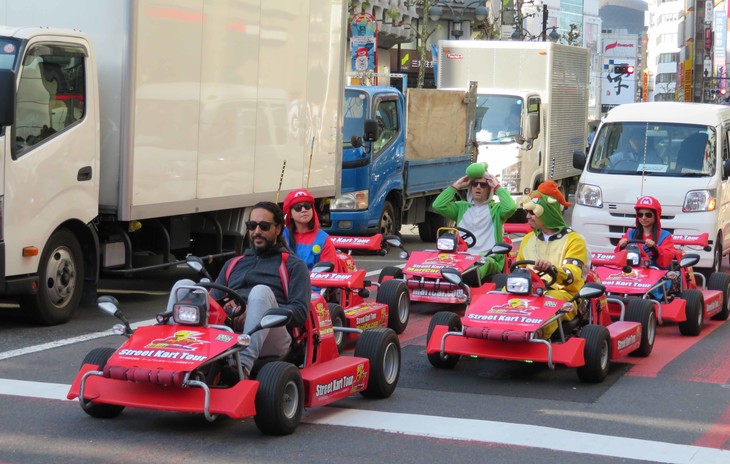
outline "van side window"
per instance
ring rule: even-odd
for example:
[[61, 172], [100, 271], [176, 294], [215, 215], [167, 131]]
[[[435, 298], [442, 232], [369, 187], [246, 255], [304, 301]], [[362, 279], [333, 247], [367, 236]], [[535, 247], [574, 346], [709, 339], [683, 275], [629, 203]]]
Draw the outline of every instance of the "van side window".
[[63, 45], [36, 45], [29, 49], [24, 58], [16, 98], [16, 157], [21, 156], [30, 148], [39, 144], [56, 133], [64, 130], [83, 118], [85, 114], [86, 91], [84, 61], [86, 53], [81, 47]]
[[378, 103], [375, 113], [375, 118], [380, 129], [380, 133], [379, 137], [373, 144], [373, 156], [374, 158], [380, 155], [386, 146], [388, 146], [395, 138], [399, 131], [397, 100], [385, 100]]

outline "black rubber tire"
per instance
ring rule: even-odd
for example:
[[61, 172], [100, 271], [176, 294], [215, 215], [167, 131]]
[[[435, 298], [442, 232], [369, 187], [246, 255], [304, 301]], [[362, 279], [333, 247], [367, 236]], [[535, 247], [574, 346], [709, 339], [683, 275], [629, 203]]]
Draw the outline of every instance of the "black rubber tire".
[[730, 275], [723, 272], [718, 272], [710, 275], [709, 281], [707, 287], [710, 290], [714, 290], [723, 292], [722, 309], [720, 312], [712, 316], [712, 320], [727, 320], [730, 313]]
[[381, 213], [378, 225], [378, 232], [384, 236], [394, 235], [399, 232], [398, 227], [399, 220], [397, 220], [395, 210], [390, 201], [385, 201]]
[[71, 319], [82, 298], [84, 277], [84, 264], [82, 250], [77, 238], [68, 229], [59, 229], [51, 235], [41, 255], [38, 268], [39, 286], [38, 292], [34, 295], [28, 295], [21, 297], [20, 302], [21, 309], [31, 317], [33, 321], [39, 324], [48, 326], [66, 323]]
[[686, 302], [686, 321], [680, 322], [678, 324], [680, 333], [685, 336], [696, 336], [700, 334], [704, 323], [704, 313], [705, 303], [701, 291], [694, 289], [689, 289], [682, 292], [681, 296]]
[[394, 330], [397, 334], [401, 334], [406, 328], [409, 320], [410, 310], [410, 299], [407, 286], [404, 281], [396, 280], [391, 280], [382, 283], [377, 291], [376, 302], [388, 305], [388, 327]]
[[370, 366], [368, 384], [365, 390], [360, 391], [362, 396], [370, 398], [386, 398], [392, 395], [398, 383], [401, 365], [401, 351], [399, 339], [393, 330], [388, 328], [379, 327], [365, 330], [360, 336], [355, 347], [354, 356], [368, 359]]
[[[79, 396], [79, 403], [82, 410], [91, 417], [105, 419], [113, 418], [119, 416], [125, 408], [124, 406], [94, 403], [90, 401], [86, 401]], [[99, 370], [103, 370], [109, 358], [113, 355], [116, 350], [112, 348], [104, 347], [100, 348], [95, 348], [86, 355], [81, 365], [88, 364], [96, 365]]]
[[[441, 311], [432, 316], [427, 332], [427, 344], [429, 343], [432, 334], [436, 326], [442, 325], [448, 327], [448, 331], [462, 331], [462, 325], [460, 317], [455, 313], [451, 312]], [[428, 359], [432, 366], [442, 369], [450, 369], [454, 368], [460, 359], [460, 355], [453, 355], [445, 354], [442, 359], [441, 353], [427, 354]]]
[[427, 211], [425, 214], [425, 218], [424, 222], [418, 224], [418, 231], [420, 239], [424, 242], [433, 243], [437, 240], [437, 230], [442, 227], [445, 227], [447, 223], [447, 219], [443, 216], [435, 212]]
[[640, 323], [642, 331], [640, 347], [631, 353], [631, 356], [646, 357], [652, 352], [656, 336], [657, 320], [655, 306], [652, 301], [645, 299], [635, 299], [630, 299], [626, 312], [625, 320]]
[[607, 328], [603, 326], [594, 324], [589, 324], [582, 329], [580, 335], [585, 341], [584, 353], [585, 365], [577, 368], [577, 375], [582, 382], [599, 383], [603, 381], [608, 374], [610, 366], [610, 351], [611, 347], [610, 336]]
[[382, 284], [385, 277], [392, 277], [395, 279], [403, 279], [403, 272], [401, 268], [393, 266], [387, 266], [382, 269], [379, 275], [378, 279], [378, 283]]
[[[345, 314], [343, 308], [339, 304], [333, 303], [328, 303], [328, 307], [333, 326], [334, 327], [346, 327], [346, 319]], [[338, 352], [342, 352], [346, 336], [345, 332], [338, 331], [334, 331], [334, 335], [336, 344], [338, 349]]]
[[281, 361], [272, 361], [264, 365], [259, 372], [256, 379], [260, 384], [256, 395], [255, 404], [256, 408], [255, 423], [261, 432], [268, 435], [287, 435], [293, 433], [301, 421], [304, 405], [304, 387], [300, 371], [297, 367], [292, 364]]

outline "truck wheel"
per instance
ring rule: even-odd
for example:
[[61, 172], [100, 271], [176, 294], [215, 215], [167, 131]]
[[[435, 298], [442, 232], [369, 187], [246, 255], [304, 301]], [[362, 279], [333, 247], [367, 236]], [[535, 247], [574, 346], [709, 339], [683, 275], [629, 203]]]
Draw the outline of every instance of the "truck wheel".
[[[345, 327], [345, 322], [346, 320], [344, 311], [342, 307], [338, 304], [332, 303], [328, 303], [328, 307], [333, 327]], [[335, 342], [337, 346], [338, 352], [342, 352], [345, 337], [345, 333], [340, 331], [335, 330], [334, 333]]]
[[385, 236], [397, 234], [400, 230], [396, 230], [396, 225], [398, 221], [396, 221], [395, 211], [393, 205], [389, 201], [385, 201], [381, 214], [379, 222], [379, 232]]
[[[104, 419], [113, 418], [119, 416], [125, 408], [124, 406], [95, 403], [89, 400], [85, 400], [79, 396], [79, 403], [82, 410], [91, 417]], [[112, 348], [105, 347], [94, 349], [87, 354], [82, 362], [81, 366], [88, 364], [96, 365], [99, 370], [103, 370], [109, 358], [113, 355], [116, 350]]]
[[84, 275], [84, 266], [81, 247], [75, 236], [69, 231], [65, 229], [60, 229], [52, 234], [42, 253], [38, 267], [39, 285], [38, 292], [34, 295], [23, 296], [20, 301], [21, 308], [37, 323], [50, 326], [64, 323], [70, 320], [80, 302], [82, 295]]
[[722, 308], [720, 312], [712, 316], [712, 320], [727, 320], [730, 313], [730, 275], [723, 272], [712, 273], [708, 283], [708, 289], [713, 290], [720, 291], [723, 293], [722, 302]]
[[437, 230], [442, 227], [446, 227], [452, 221], [448, 221], [443, 215], [428, 211], [425, 214], [425, 218], [424, 222], [418, 224], [418, 230], [420, 239], [424, 242], [431, 243], [435, 242], [437, 238]]
[[304, 388], [301, 374], [298, 368], [292, 364], [280, 361], [274, 361], [265, 364], [258, 373], [257, 378], [259, 385], [255, 401], [256, 414], [254, 418], [257, 426], [262, 433], [270, 435], [287, 435], [293, 433], [301, 421], [304, 404]]
[[584, 355], [585, 365], [577, 368], [577, 374], [580, 380], [584, 382], [597, 383], [602, 382], [608, 374], [610, 363], [610, 336], [607, 328], [603, 326], [594, 324], [589, 324], [582, 329], [580, 336], [585, 339]]
[[681, 297], [686, 301], [686, 305], [685, 309], [686, 313], [686, 321], [677, 323], [681, 334], [687, 336], [698, 336], [703, 326], [704, 318], [704, 300], [701, 291], [694, 289], [689, 289], [682, 292]]
[[657, 321], [654, 303], [645, 299], [630, 299], [626, 313], [626, 321], [639, 322], [642, 330], [640, 347], [630, 354], [633, 356], [647, 357], [652, 351], [656, 335]]
[[[443, 325], [447, 326], [449, 332], [459, 332], [463, 329], [460, 317], [456, 313], [443, 311], [435, 313], [430, 322], [427, 332], [427, 344], [429, 343], [433, 331], [436, 326]], [[442, 369], [450, 369], [454, 368], [460, 359], [460, 355], [455, 355], [445, 354], [442, 358], [441, 353], [427, 354], [428, 359], [432, 366]]]
[[394, 266], [387, 266], [382, 269], [378, 279], [378, 283], [382, 284], [386, 278], [399, 279], [403, 279], [403, 273], [402, 269]]
[[359, 393], [365, 397], [372, 398], [385, 398], [390, 397], [397, 385], [399, 378], [401, 363], [401, 352], [399, 340], [394, 331], [388, 328], [379, 327], [365, 330], [358, 340], [355, 348], [354, 357], [368, 358], [370, 366], [367, 388]]
[[394, 330], [397, 334], [401, 334], [405, 329], [408, 323], [410, 311], [410, 300], [407, 287], [404, 281], [396, 280], [390, 280], [382, 283], [377, 292], [376, 302], [388, 305], [388, 327]]

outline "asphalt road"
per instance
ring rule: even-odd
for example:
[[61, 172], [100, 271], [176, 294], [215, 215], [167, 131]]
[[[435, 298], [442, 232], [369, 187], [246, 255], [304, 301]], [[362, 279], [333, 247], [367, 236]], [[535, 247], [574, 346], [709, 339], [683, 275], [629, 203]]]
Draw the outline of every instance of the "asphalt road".
[[[425, 356], [425, 334], [431, 314], [440, 309], [433, 305], [412, 305], [409, 326], [401, 336], [403, 363], [398, 387], [391, 399], [371, 401], [357, 395], [327, 407], [306, 410], [304, 422], [292, 436], [276, 438], [261, 435], [252, 420], [236, 421], [223, 418], [209, 424], [201, 416], [129, 409], [113, 421], [93, 419], [83, 413], [76, 402], [63, 399], [85, 353], [99, 346], [117, 347], [122, 339], [107, 334], [114, 321], [93, 308], [83, 307], [72, 322], [60, 327], [42, 328], [27, 325], [14, 309], [0, 309], [0, 462], [12, 463], [104, 463], [343, 462], [395, 462], [586, 463], [730, 463], [730, 324], [709, 320], [700, 337], [682, 337], [675, 326], [660, 327], [654, 352], [647, 358], [630, 358], [613, 364], [608, 378], [601, 384], [582, 384], [572, 368], [559, 367], [552, 371], [539, 364], [463, 359], [453, 371], [432, 369]], [[118, 297], [123, 311], [132, 322], [150, 320], [164, 306], [170, 286], [178, 278], [195, 276], [186, 268], [133, 280], [104, 280], [101, 289]], [[357, 265], [375, 273], [384, 266], [403, 263], [393, 251], [387, 257], [357, 256]], [[416, 237], [405, 235], [408, 249], [425, 248]]]

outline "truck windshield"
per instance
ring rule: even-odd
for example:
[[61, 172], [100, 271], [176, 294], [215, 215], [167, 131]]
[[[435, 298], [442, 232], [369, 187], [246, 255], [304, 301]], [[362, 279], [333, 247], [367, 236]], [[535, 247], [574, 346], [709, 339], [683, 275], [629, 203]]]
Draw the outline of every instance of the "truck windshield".
[[478, 142], [493, 142], [502, 143], [513, 142], [515, 136], [520, 135], [521, 131], [523, 100], [517, 96], [497, 95], [478, 95], [477, 102], [475, 128], [476, 136]]
[[0, 69], [6, 69], [15, 70], [20, 44], [18, 40], [5, 37], [0, 37]]
[[590, 172], [627, 175], [644, 175], [675, 177], [704, 177], [713, 175], [716, 169], [716, 132], [714, 127], [697, 125], [660, 123], [616, 123], [604, 124], [600, 129], [594, 141], [589, 167]]
[[345, 91], [344, 104], [343, 144], [345, 148], [352, 148], [351, 139], [354, 136], [363, 137], [364, 123], [367, 116], [367, 110], [369, 106], [369, 101], [367, 93], [349, 89]]

